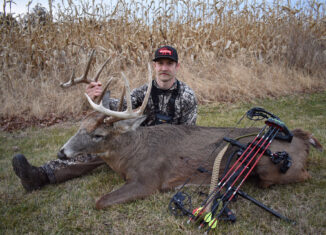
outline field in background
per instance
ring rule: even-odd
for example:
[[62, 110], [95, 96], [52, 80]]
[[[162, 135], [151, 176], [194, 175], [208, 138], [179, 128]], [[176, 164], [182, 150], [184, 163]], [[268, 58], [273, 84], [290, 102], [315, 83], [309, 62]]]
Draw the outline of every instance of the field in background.
[[[83, 7], [76, 5], [71, 0], [69, 5], [51, 6], [51, 12], [44, 12], [41, 7], [30, 11], [30, 18], [15, 21], [8, 16], [1, 16], [0, 27], [0, 99], [1, 103], [0, 118], [8, 118], [13, 116], [44, 118], [56, 116], [75, 117], [87, 108], [83, 94], [85, 88], [81, 85], [65, 91], [58, 87], [61, 82], [68, 80], [74, 70], [77, 76], [83, 73], [88, 54], [93, 47], [97, 50], [96, 59], [91, 66], [96, 69], [107, 57], [111, 57], [111, 62], [102, 74], [100, 79], [104, 84], [110, 76], [118, 78], [112, 87], [114, 97], [121, 91], [120, 71], [124, 71], [130, 79], [133, 88], [147, 81], [147, 63], [151, 61], [156, 48], [165, 44], [172, 45], [178, 49], [182, 68], [177, 78], [189, 84], [195, 91], [200, 104], [248, 101], [256, 98], [275, 97], [298, 93], [310, 93], [326, 90], [326, 30], [325, 5], [318, 1], [312, 1], [289, 5], [282, 1], [275, 0], [272, 5], [263, 0], [253, 5], [245, 1], [216, 1], [208, 0], [186, 1], [127, 1], [119, 0], [116, 5], [93, 5], [87, 1], [79, 1]], [[52, 11], [52, 7], [57, 10], [56, 15]]]
[[[175, 192], [158, 193], [151, 196], [146, 199], [120, 205], [116, 205], [101, 211], [95, 209], [95, 200], [105, 194], [122, 186], [124, 181], [115, 173], [106, 166], [101, 167], [95, 170], [88, 175], [56, 185], [49, 185], [42, 189], [31, 193], [26, 193], [12, 169], [11, 162], [12, 157], [15, 153], [23, 152], [32, 164], [39, 166], [48, 161], [56, 158], [55, 154], [63, 143], [71, 137], [78, 127], [78, 124], [66, 123], [46, 128], [30, 128], [24, 131], [15, 131], [11, 133], [0, 131], [0, 234], [134, 234], [198, 234], [197, 226], [188, 225], [185, 218], [176, 218], [169, 213], [167, 207], [170, 200]], [[250, 195], [286, 216], [296, 221], [297, 225], [292, 225], [280, 220], [245, 200], [241, 198], [230, 206], [237, 216], [236, 224], [224, 223], [219, 223], [218, 228], [213, 234], [324, 234], [326, 230], [325, 223], [326, 203], [325, 199], [326, 181], [326, 155], [311, 148], [307, 168], [312, 178], [303, 183], [273, 186], [267, 189], [258, 188], [255, 181], [249, 181], [244, 184], [243, 190]], [[234, 126], [236, 121], [250, 108], [254, 106], [260, 106], [280, 117], [290, 128], [300, 127], [312, 133], [326, 147], [326, 125], [325, 121], [326, 111], [325, 107], [326, 97], [326, 91], [318, 94], [289, 96], [278, 99], [259, 99], [252, 103], [245, 103], [221, 106], [207, 105], [200, 107], [198, 124], [208, 126]], [[194, 194], [193, 201], [205, 199]]]

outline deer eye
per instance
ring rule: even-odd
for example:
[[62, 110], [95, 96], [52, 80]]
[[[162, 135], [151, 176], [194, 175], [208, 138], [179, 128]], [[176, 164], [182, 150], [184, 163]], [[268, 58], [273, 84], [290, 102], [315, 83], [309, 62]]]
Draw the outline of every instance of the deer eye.
[[92, 137], [93, 141], [97, 142], [101, 141], [104, 137], [103, 135], [95, 135]]

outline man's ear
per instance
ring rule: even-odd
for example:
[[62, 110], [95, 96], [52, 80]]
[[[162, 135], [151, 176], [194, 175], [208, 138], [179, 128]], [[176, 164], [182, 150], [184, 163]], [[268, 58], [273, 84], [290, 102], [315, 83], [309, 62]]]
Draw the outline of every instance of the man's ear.
[[176, 70], [178, 71], [180, 68], [180, 63], [177, 62], [176, 65]]
[[132, 119], [122, 120], [114, 123], [113, 125], [115, 129], [118, 129], [123, 133], [130, 131], [135, 131], [147, 117], [146, 115], [142, 115], [144, 116], [137, 117]]

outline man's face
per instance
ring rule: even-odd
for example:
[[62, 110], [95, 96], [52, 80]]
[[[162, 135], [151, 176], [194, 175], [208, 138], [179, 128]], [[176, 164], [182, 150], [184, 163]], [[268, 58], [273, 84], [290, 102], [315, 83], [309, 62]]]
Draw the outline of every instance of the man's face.
[[157, 79], [161, 82], [168, 82], [175, 79], [176, 77], [177, 72], [180, 66], [180, 64], [172, 60], [168, 59], [160, 59], [155, 62], [154, 61], [154, 66], [156, 75], [156, 79]]

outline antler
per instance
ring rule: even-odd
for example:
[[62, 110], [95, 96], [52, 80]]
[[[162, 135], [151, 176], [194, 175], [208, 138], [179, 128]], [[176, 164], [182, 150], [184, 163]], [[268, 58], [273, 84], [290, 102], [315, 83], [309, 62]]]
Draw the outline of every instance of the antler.
[[[123, 119], [129, 119], [137, 117], [142, 115], [147, 105], [152, 85], [152, 75], [151, 66], [152, 65], [148, 64], [148, 69], [149, 73], [148, 78], [148, 85], [145, 97], [143, 102], [141, 106], [138, 110], [134, 112], [132, 109], [129, 81], [128, 80], [124, 73], [121, 73], [125, 83], [126, 94], [127, 108], [126, 110], [122, 112], [118, 111], [114, 111], [104, 107], [102, 103], [102, 99], [99, 105], [93, 102], [91, 98], [86, 94], [85, 94], [89, 102], [93, 109], [97, 111], [112, 117]], [[122, 95], [121, 100], [124, 99]]]
[[84, 73], [81, 77], [75, 78], [75, 71], [73, 71], [72, 75], [69, 81], [64, 83], [62, 83], [59, 85], [63, 88], [67, 88], [79, 83], [86, 83], [88, 84], [92, 82], [97, 82], [98, 79], [102, 71], [105, 66], [110, 60], [110, 58], [107, 59], [103, 64], [93, 79], [88, 79], [87, 77], [91, 62], [92, 61], [95, 50], [94, 48], [91, 52], [91, 54], [87, 63], [87, 65]]

